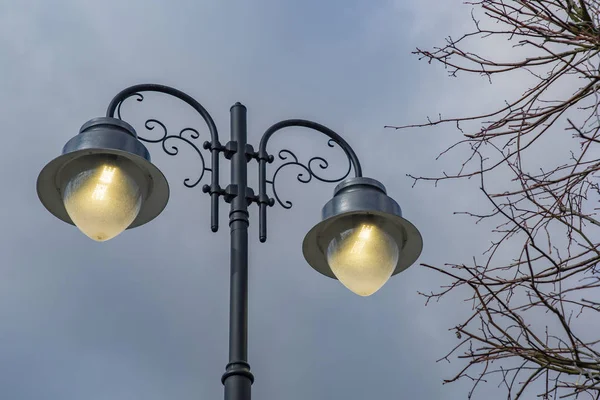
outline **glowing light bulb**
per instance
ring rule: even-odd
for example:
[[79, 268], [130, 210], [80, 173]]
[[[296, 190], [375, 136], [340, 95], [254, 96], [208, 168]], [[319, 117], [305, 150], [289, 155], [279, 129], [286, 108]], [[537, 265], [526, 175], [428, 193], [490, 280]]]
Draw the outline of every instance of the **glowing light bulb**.
[[125, 230], [136, 218], [141, 207], [142, 199], [141, 191], [135, 180], [123, 169], [119, 167], [118, 160], [113, 160], [100, 157], [86, 169], [80, 172], [71, 179], [66, 186], [63, 195], [64, 206], [73, 223], [87, 236], [96, 241], [102, 242], [113, 238]]
[[339, 281], [351, 291], [361, 296], [369, 296], [381, 288], [391, 276], [397, 264], [399, 256], [398, 246], [391, 236], [374, 224], [363, 223], [352, 229], [346, 230], [334, 238], [330, 243], [327, 250], [327, 260], [332, 271]]

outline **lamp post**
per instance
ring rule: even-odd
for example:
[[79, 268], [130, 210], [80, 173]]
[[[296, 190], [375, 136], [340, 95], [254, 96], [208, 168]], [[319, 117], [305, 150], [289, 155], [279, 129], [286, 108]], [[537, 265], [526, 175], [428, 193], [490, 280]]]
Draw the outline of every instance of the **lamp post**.
[[[203, 164], [200, 176], [196, 181], [184, 180], [185, 187], [196, 187], [208, 171], [212, 180], [201, 189], [211, 197], [211, 230], [218, 231], [218, 209], [220, 196], [230, 205], [229, 221], [230, 233], [230, 305], [229, 360], [222, 378], [226, 400], [250, 400], [253, 378], [247, 358], [248, 246], [249, 206], [256, 204], [259, 209], [259, 236], [261, 243], [267, 240], [266, 209], [278, 203], [285, 208], [291, 208], [292, 204], [279, 198], [276, 188], [277, 175], [282, 168], [292, 165], [304, 169], [296, 178], [304, 184], [314, 179], [338, 184], [333, 197], [323, 208], [322, 219], [306, 236], [303, 243], [303, 254], [308, 263], [321, 274], [336, 279], [358, 295], [367, 296], [378, 290], [390, 277], [406, 269], [416, 261], [422, 249], [422, 239], [417, 229], [403, 217], [399, 205], [386, 194], [385, 187], [374, 179], [363, 177], [359, 160], [349, 144], [339, 135], [327, 127], [311, 121], [296, 119], [285, 120], [273, 125], [263, 134], [257, 152], [247, 141], [246, 108], [238, 102], [230, 110], [230, 141], [222, 145], [213, 119], [200, 103], [185, 93], [167, 86], [152, 84], [142, 84], [127, 88], [116, 95], [110, 103], [105, 117], [95, 118], [84, 124], [77, 135], [67, 142], [60, 156], [48, 163], [40, 173], [37, 183], [38, 196], [45, 207], [54, 215], [65, 222], [76, 225], [84, 234], [97, 241], [106, 241], [129, 229], [142, 225], [157, 217], [167, 204], [170, 189], [164, 175], [150, 162], [150, 154], [142, 142], [161, 143], [166, 154], [177, 155], [178, 147], [164, 145], [167, 141], [178, 140], [192, 146], [201, 158]], [[179, 98], [197, 111], [207, 124], [212, 139], [201, 146], [211, 154], [209, 166], [205, 163], [203, 153], [192, 141], [200, 136], [194, 128], [187, 128], [174, 135], [169, 135], [164, 124], [154, 119], [146, 120], [146, 129], [162, 128], [163, 136], [158, 139], [146, 139], [137, 136], [135, 129], [121, 118], [121, 104], [131, 97], [143, 102], [145, 92], [158, 92]], [[281, 150], [278, 157], [285, 162], [267, 179], [267, 165], [275, 160], [267, 149], [270, 137], [286, 127], [303, 127], [318, 131], [329, 138], [328, 146], [338, 145], [348, 158], [349, 166], [345, 175], [336, 179], [327, 179], [316, 173], [315, 164], [321, 169], [328, 168], [328, 162], [320, 157], [313, 157], [303, 165], [291, 150]], [[219, 162], [221, 154], [232, 163], [230, 183], [224, 189], [219, 182]], [[248, 164], [257, 160], [259, 167], [258, 195], [248, 186]], [[274, 197], [267, 194], [269, 184]], [[352, 169], [355, 176], [348, 178]]]

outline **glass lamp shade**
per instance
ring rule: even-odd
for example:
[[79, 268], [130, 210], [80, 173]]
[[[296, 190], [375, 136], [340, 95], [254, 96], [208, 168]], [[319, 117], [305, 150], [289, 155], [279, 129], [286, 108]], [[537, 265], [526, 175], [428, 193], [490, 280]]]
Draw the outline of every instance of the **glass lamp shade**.
[[120, 167], [119, 158], [98, 157], [70, 179], [63, 192], [63, 200], [66, 211], [73, 222], [84, 234], [95, 241], [102, 242], [113, 238], [128, 228], [138, 215], [142, 202], [142, 193], [139, 186], [126, 169]]
[[390, 235], [375, 224], [369, 223], [360, 223], [354, 228], [346, 230], [333, 238], [327, 249], [327, 261], [332, 271], [338, 280], [351, 291], [361, 296], [369, 296], [377, 291], [388, 281], [395, 269], [399, 258], [399, 248], [395, 241]]

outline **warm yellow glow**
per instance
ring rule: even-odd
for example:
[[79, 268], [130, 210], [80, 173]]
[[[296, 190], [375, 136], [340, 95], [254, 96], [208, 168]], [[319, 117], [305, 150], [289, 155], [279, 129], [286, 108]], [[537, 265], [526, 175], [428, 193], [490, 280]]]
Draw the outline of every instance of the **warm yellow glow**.
[[91, 197], [95, 200], [102, 200], [105, 198], [106, 192], [109, 186], [113, 179], [117, 167], [113, 167], [105, 165], [99, 178], [94, 190]]
[[102, 173], [100, 177], [100, 182], [108, 184], [112, 182], [117, 167], [105, 166], [104, 165]]
[[123, 232], [136, 218], [140, 210], [142, 198], [140, 188], [133, 178], [124, 170], [118, 166], [116, 161], [99, 158], [97, 163], [88, 169], [77, 174], [67, 185], [63, 195], [63, 199], [66, 210], [75, 225], [86, 235], [92, 239], [100, 242], [108, 240]]
[[328, 247], [327, 254], [328, 263], [334, 274], [341, 283], [356, 294], [363, 296], [369, 296], [381, 288], [391, 276], [398, 262], [399, 252], [397, 244], [386, 232], [374, 224], [363, 223], [342, 233], [332, 240]]

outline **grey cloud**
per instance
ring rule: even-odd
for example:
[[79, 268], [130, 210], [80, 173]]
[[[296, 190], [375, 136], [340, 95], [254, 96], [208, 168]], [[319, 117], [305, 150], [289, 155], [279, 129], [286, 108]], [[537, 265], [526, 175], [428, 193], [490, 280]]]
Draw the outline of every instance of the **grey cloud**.
[[[210, 234], [207, 198], [197, 190], [186, 190], [181, 179], [194, 174], [199, 163], [189, 151], [177, 157], [165, 156], [158, 147], [150, 147], [154, 160], [169, 178], [173, 194], [165, 213], [149, 225], [128, 232], [100, 246], [48, 214], [38, 202], [34, 186], [37, 173], [87, 119], [102, 114], [111, 96], [126, 85], [150, 80], [173, 85], [197, 97], [214, 116], [226, 141], [229, 105], [238, 100], [248, 105], [251, 141], [257, 143], [261, 132], [277, 120], [292, 117], [310, 117], [344, 134], [355, 147], [368, 175], [381, 179], [403, 207], [406, 216], [422, 230], [427, 244], [421, 260], [434, 263], [463, 256], [479, 244], [475, 231], [457, 224], [451, 212], [467, 200], [452, 200], [452, 189], [411, 188], [405, 173], [432, 169], [428, 160], [438, 137], [383, 131], [382, 125], [415, 118], [415, 104], [424, 105], [436, 92], [420, 90], [429, 76], [408, 52], [417, 44], [402, 40], [402, 34], [413, 28], [407, 18], [377, 20], [382, 32], [399, 31], [397, 36], [372, 32], [370, 22], [383, 11], [359, 1], [332, 2], [306, 1], [300, 7], [267, 0], [255, 2], [57, 1], [0, 2], [1, 121], [5, 133], [0, 160], [5, 176], [1, 213], [5, 228], [0, 233], [4, 251], [0, 274], [0, 394], [6, 399], [180, 399], [217, 398], [223, 394], [220, 379], [227, 358], [228, 238], [225, 205], [221, 210], [221, 232]], [[336, 282], [319, 276], [303, 261], [300, 246], [303, 235], [318, 219], [321, 205], [330, 197], [333, 187], [313, 182], [302, 187], [291, 170], [280, 190], [296, 202], [292, 210], [270, 209], [270, 242], [258, 244], [256, 212], [251, 217], [250, 361], [256, 376], [254, 398], [338, 398], [353, 399], [403, 397], [435, 399], [465, 392], [462, 384], [443, 388], [440, 382], [456, 367], [434, 362], [456, 339], [446, 330], [459, 310], [451, 303], [425, 308], [415, 289], [435, 287], [440, 280], [417, 266], [397, 277], [370, 299], [357, 298]], [[143, 104], [131, 104], [127, 110], [142, 134], [142, 118], [157, 114], [178, 127], [201, 121], [174, 102], [150, 98]], [[292, 147], [305, 156], [314, 149], [342, 160], [318, 135], [297, 132], [277, 138], [273, 148]]]

